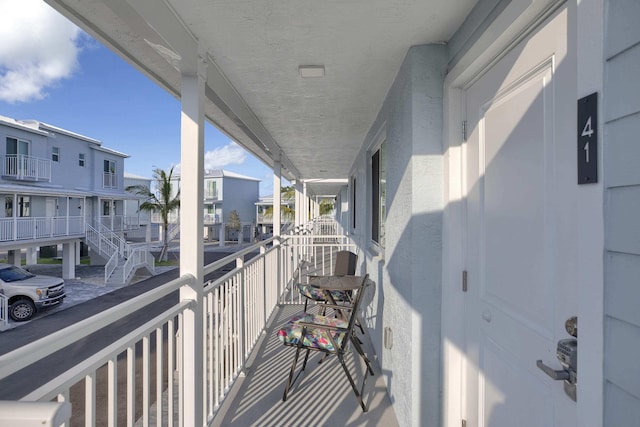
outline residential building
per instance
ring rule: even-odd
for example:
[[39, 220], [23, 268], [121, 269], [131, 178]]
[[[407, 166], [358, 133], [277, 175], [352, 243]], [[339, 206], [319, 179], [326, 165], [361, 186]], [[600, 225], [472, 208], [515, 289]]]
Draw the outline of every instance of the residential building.
[[[3, 153], [0, 180], [0, 195], [4, 202], [4, 209], [0, 211], [0, 249], [9, 251], [9, 262], [20, 263], [22, 249], [26, 251], [28, 263], [36, 263], [36, 249], [42, 246], [63, 245], [63, 274], [65, 278], [74, 278], [75, 265], [79, 262], [80, 242], [92, 243], [86, 237], [90, 229], [123, 235], [124, 231], [138, 227], [138, 215], [127, 215], [126, 202], [136, 201], [132, 196], [124, 191], [124, 161], [127, 155], [103, 146], [100, 141], [48, 124], [34, 120], [19, 120], [0, 116], [0, 149]], [[108, 259], [99, 249], [91, 252], [93, 262], [105, 263]]]
[[[157, 223], [152, 223], [152, 213], [149, 211], [141, 210], [140, 206], [145, 200], [143, 196], [140, 196], [136, 199], [130, 199], [125, 201], [125, 216], [133, 218], [137, 218], [138, 227], [127, 231], [125, 236], [127, 240], [144, 241], [148, 242], [159, 239], [159, 228]], [[125, 190], [130, 187], [137, 186], [143, 186], [151, 189], [151, 178], [141, 176], [125, 172], [123, 177]]]
[[[640, 270], [640, 174], [636, 159], [640, 158], [640, 86], [636, 80], [640, 66], [640, 4], [634, 0], [465, 0], [306, 2], [177, 2], [47, 1], [182, 101], [182, 163], [202, 164], [204, 120], [209, 120], [274, 169], [274, 217], [279, 218], [281, 178], [306, 182], [305, 196], [336, 194], [339, 219], [359, 251], [358, 273], [367, 273], [377, 288], [365, 321], [400, 426], [635, 426], [640, 418], [640, 324], [638, 274]], [[207, 338], [217, 321], [207, 305], [215, 295], [204, 282], [202, 226], [186, 228], [181, 236], [181, 303], [180, 342], [181, 416], [188, 425], [210, 425], [218, 403], [206, 387], [212, 364]], [[201, 222], [203, 172], [197, 168], [183, 171], [182, 221]], [[291, 277], [285, 267], [261, 271], [262, 287], [281, 291]], [[270, 413], [285, 406], [300, 419], [298, 408], [285, 401], [252, 413]], [[316, 186], [314, 180], [326, 177], [346, 180], [349, 184]], [[303, 406], [332, 411], [333, 406], [306, 401]], [[237, 374], [244, 379], [262, 368], [255, 365]], [[275, 220], [274, 235], [280, 235], [280, 223]], [[263, 252], [287, 249], [277, 244]]]
[[[258, 202], [255, 203], [255, 209], [257, 232], [262, 236], [271, 236], [273, 233], [273, 195], [263, 196], [259, 198]], [[295, 211], [295, 200], [291, 199], [283, 199], [281, 201], [281, 207], [288, 209], [292, 212]], [[296, 218], [288, 216], [286, 214], [281, 216], [281, 227], [285, 227], [293, 222]]]
[[[237, 230], [231, 230], [223, 226], [229, 222], [231, 212], [236, 210], [243, 225], [243, 240], [252, 241], [254, 225], [254, 205], [259, 196], [259, 184], [261, 180], [226, 170], [205, 170], [203, 181], [203, 222], [205, 229], [205, 235], [208, 240], [219, 240], [223, 245], [225, 240], [237, 240], [238, 236]], [[175, 188], [181, 188], [181, 175], [176, 173], [175, 178], [176, 184]]]

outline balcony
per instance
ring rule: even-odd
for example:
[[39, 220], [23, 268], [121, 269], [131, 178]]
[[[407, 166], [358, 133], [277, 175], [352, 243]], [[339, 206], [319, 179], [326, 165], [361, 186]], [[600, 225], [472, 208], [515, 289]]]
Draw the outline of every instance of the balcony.
[[0, 242], [18, 241], [59, 237], [68, 236], [84, 235], [85, 229], [85, 224], [84, 217], [80, 216], [64, 216], [60, 217], [34, 217], [0, 218]]
[[4, 157], [2, 173], [3, 178], [24, 181], [38, 181], [51, 182], [51, 160], [38, 158], [24, 155], [5, 155]]
[[104, 215], [99, 218], [99, 223], [106, 227], [110, 230], [115, 232], [133, 230], [138, 229], [140, 226], [139, 216], [112, 215]]
[[[185, 275], [37, 341], [0, 356], [0, 382], [12, 381], [20, 371], [82, 340], [90, 342], [93, 333], [117, 326], [121, 332], [99, 350], [80, 361], [69, 361], [66, 366], [56, 366], [56, 374], [33, 384], [30, 392], [11, 396], [5, 389], [0, 398], [4, 400], [71, 402], [73, 411], [66, 425], [183, 425], [192, 425], [200, 419], [206, 425], [286, 425], [301, 424], [328, 425], [397, 425], [382, 375], [376, 366], [376, 376], [368, 381], [365, 398], [371, 410], [363, 413], [337, 361], [330, 357], [318, 365], [319, 356], [310, 357], [306, 373], [285, 403], [280, 399], [293, 356], [292, 349], [282, 345], [274, 335], [282, 321], [301, 310], [301, 299], [291, 285], [304, 274], [328, 274], [332, 269], [334, 256], [339, 249], [356, 250], [347, 236], [290, 235], [265, 241], [206, 266], [203, 273], [209, 274], [235, 260], [237, 268], [203, 284], [201, 297], [182, 299], [138, 325], [128, 325], [122, 321], [134, 312], [147, 311], [155, 302], [165, 301], [181, 289], [195, 289], [193, 276]], [[363, 337], [365, 348], [375, 365], [375, 356], [368, 342], [368, 332]], [[347, 358], [350, 365], [361, 363], [358, 355]], [[40, 379], [33, 371], [29, 379]], [[365, 317], [364, 324], [374, 321]]]
[[117, 188], [117, 176], [115, 173], [109, 172], [103, 172], [103, 188], [114, 189], [112, 188]]

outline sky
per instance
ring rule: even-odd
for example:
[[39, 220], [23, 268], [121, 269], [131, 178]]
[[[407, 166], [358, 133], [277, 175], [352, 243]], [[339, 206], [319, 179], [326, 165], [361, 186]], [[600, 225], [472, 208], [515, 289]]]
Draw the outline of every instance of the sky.
[[[4, 17], [0, 31], [0, 115], [19, 120], [32, 119], [65, 129], [101, 141], [103, 146], [130, 155], [125, 161], [125, 172], [151, 178], [153, 169], [158, 168], [167, 170], [180, 164], [180, 103], [148, 78], [73, 24], [41, 0], [0, 0], [0, 16]], [[207, 122], [205, 129], [205, 169], [223, 169], [260, 179], [260, 195], [273, 194], [273, 174], [271, 169]]]

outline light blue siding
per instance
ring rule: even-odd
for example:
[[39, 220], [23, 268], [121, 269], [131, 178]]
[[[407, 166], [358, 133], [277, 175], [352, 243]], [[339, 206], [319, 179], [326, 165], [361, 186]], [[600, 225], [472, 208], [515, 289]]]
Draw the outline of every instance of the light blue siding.
[[640, 15], [640, 3], [636, 0], [610, 0], [606, 2], [605, 43], [605, 76], [603, 96], [604, 136], [604, 180], [607, 191], [605, 201], [606, 259], [605, 295], [604, 364], [605, 386], [604, 424], [608, 427], [627, 426], [640, 419], [640, 317], [638, 306], [640, 299], [640, 136], [640, 85], [637, 80], [640, 75], [640, 27], [637, 20]]
[[218, 191], [222, 193], [223, 197], [223, 221], [228, 221], [230, 212], [234, 210], [238, 212], [240, 219], [243, 223], [254, 222], [255, 218], [255, 204], [259, 197], [259, 181], [240, 179], [225, 176], [221, 185], [219, 186]]

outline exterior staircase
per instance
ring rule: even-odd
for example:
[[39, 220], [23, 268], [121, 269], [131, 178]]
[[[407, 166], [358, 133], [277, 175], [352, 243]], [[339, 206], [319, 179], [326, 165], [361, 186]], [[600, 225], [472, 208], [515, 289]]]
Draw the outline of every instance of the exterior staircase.
[[123, 239], [103, 225], [99, 225], [98, 230], [87, 223], [85, 239], [90, 248], [107, 261], [105, 265], [105, 285], [122, 285], [130, 283], [137, 270], [142, 267], [146, 268], [151, 274], [155, 274], [155, 260], [151, 254], [149, 245], [145, 244], [133, 245], [128, 243]]

